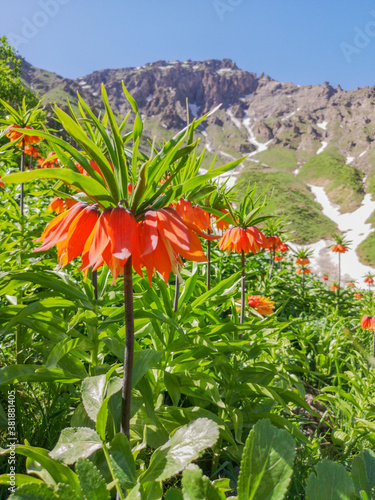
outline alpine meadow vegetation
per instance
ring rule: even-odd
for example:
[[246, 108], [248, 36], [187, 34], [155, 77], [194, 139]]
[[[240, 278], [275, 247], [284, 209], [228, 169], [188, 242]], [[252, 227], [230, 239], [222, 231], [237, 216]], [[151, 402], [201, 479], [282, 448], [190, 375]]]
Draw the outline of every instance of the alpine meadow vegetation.
[[[352, 283], [332, 283], [327, 274], [320, 278], [310, 270], [310, 248], [292, 249], [286, 224], [268, 210], [272, 195], [258, 190], [253, 182], [229, 189], [219, 177], [241, 164], [243, 157], [219, 167], [202, 168], [205, 151], [198, 154], [195, 133], [209, 115], [195, 119], [168, 141], [145, 141], [137, 103], [123, 86], [130, 111], [124, 118], [115, 117], [103, 85], [102, 96], [105, 113], [97, 115], [79, 95], [78, 109], [53, 107], [59, 131], [48, 128], [42, 106], [21, 96], [16, 104], [5, 98], [1, 100], [0, 177], [0, 437], [0, 496], [11, 500], [34, 499], [104, 500], [109, 499], [175, 500], [356, 499], [375, 499], [375, 401], [373, 276], [366, 276], [363, 289]], [[343, 253], [349, 243], [338, 234], [332, 252]]]

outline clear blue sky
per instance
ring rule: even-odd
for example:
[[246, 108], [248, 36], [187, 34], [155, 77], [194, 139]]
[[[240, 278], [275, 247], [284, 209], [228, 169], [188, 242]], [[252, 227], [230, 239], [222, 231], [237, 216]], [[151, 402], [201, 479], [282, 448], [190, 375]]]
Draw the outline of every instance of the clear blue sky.
[[71, 78], [82, 76], [98, 69], [137, 66], [158, 60], [195, 60], [231, 58], [243, 69], [257, 73], [263, 72], [280, 81], [291, 81], [299, 85], [329, 82], [335, 87], [338, 83], [345, 89], [375, 85], [375, 2], [370, 0], [131, 0], [18, 0], [2, 7], [0, 21], [0, 33], [9, 36], [24, 57], [34, 65]]

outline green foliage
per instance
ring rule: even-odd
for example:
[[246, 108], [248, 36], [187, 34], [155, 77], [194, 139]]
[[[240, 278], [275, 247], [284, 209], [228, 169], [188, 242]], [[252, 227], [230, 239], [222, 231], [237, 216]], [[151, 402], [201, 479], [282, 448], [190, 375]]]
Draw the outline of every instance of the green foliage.
[[[28, 105], [33, 106], [37, 105], [38, 100], [37, 96], [28, 88], [23, 85], [21, 78], [21, 62], [14, 48], [9, 45], [6, 36], [2, 36], [0, 39], [0, 98], [13, 106], [21, 105], [23, 99], [25, 98]], [[0, 108], [0, 117], [7, 115], [6, 110], [5, 110]]]

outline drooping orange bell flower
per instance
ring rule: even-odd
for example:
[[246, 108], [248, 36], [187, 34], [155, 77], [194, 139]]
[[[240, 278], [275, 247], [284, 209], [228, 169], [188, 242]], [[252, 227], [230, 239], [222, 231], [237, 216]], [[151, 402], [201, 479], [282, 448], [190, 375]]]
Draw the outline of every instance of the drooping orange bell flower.
[[221, 250], [225, 250], [229, 254], [232, 250], [237, 253], [244, 252], [245, 254], [251, 252], [255, 254], [260, 251], [260, 249], [265, 247], [266, 242], [265, 237], [261, 231], [252, 225], [246, 228], [236, 227], [227, 230], [221, 238], [218, 245]]
[[73, 207], [77, 202], [76, 200], [68, 198], [64, 199], [59, 197], [54, 197], [50, 204], [48, 205], [48, 209], [54, 212], [58, 215], [64, 211], [69, 209]]
[[309, 264], [310, 262], [311, 261], [307, 258], [297, 258], [296, 263], [296, 265], [299, 265], [304, 266]]
[[296, 271], [297, 274], [299, 275], [303, 273], [304, 274], [310, 274], [311, 272], [312, 271], [308, 268], [298, 268]]
[[96, 224], [99, 217], [99, 209], [94, 205], [89, 205], [81, 211], [74, 219], [69, 226], [67, 237], [61, 242], [57, 243], [58, 257], [59, 262], [62, 267], [66, 266], [71, 261], [82, 254], [87, 240]]
[[131, 212], [119, 204], [116, 208], [106, 208], [100, 216], [85, 243], [82, 254], [82, 265], [80, 269], [85, 270], [91, 267], [96, 270], [106, 263], [113, 275], [113, 284], [118, 276], [123, 274], [123, 268], [131, 255], [132, 257], [132, 265], [136, 272], [142, 276], [140, 255], [139, 236], [139, 229], [134, 216]]
[[33, 250], [33, 252], [44, 251], [49, 249], [53, 246], [62, 241], [67, 237], [70, 225], [78, 214], [90, 205], [83, 202], [79, 202], [67, 211], [62, 213], [56, 217], [49, 223], [40, 237], [40, 238], [35, 241], [42, 241], [43, 243], [41, 246]]
[[53, 168], [58, 167], [59, 164], [57, 158], [49, 159], [50, 158], [56, 154], [54, 152], [50, 152], [47, 156], [47, 158], [39, 158], [37, 161], [39, 168]]
[[26, 147], [25, 145], [25, 154], [35, 157], [37, 157], [39, 156], [39, 152], [37, 148], [31, 145], [27, 145]]
[[352, 283], [348, 283], [347, 286], [349, 288], [354, 288], [355, 286], [355, 284], [351, 282]]
[[341, 253], [345, 253], [348, 249], [345, 245], [339, 244], [338, 245], [334, 245], [332, 248], [332, 252]]
[[336, 284], [332, 284], [330, 287], [330, 290], [335, 291], [339, 290], [338, 289], [338, 286]]
[[278, 249], [278, 251], [283, 252], [288, 252], [289, 250], [289, 246], [287, 244], [283, 243], [282, 242]]
[[357, 293], [355, 293], [354, 296], [356, 299], [357, 300], [361, 300], [363, 298], [363, 294]]
[[322, 278], [324, 281], [328, 281], [329, 277], [327, 275], [323, 275]]
[[372, 284], [374, 283], [374, 279], [371, 277], [369, 276], [365, 278], [364, 281], [365, 283]]
[[203, 232], [207, 230], [211, 230], [210, 214], [197, 205], [194, 207], [190, 201], [182, 198], [173, 207], [182, 219], [186, 226], [195, 232], [202, 237], [206, 239], [211, 240], [218, 239], [220, 236], [210, 235]]
[[155, 211], [147, 211], [142, 222], [140, 224], [140, 237], [141, 257], [142, 263], [146, 268], [150, 283], [154, 272], [157, 271], [161, 274], [165, 282], [168, 281], [171, 271], [178, 275], [178, 264], [182, 264], [180, 256], [190, 260], [206, 263], [207, 259], [203, 251], [198, 237], [187, 225], [176, 211], [171, 208], [165, 208]]
[[275, 256], [274, 260], [277, 261], [281, 261], [283, 257], [279, 255], [277, 256]]
[[373, 318], [367, 315], [364, 315], [360, 322], [361, 324], [362, 329], [370, 329], [371, 327], [372, 319]]
[[266, 239], [265, 248], [269, 248], [267, 249], [278, 251], [281, 244], [282, 244], [281, 239], [277, 236], [266, 236], [265, 239]]
[[[217, 218], [216, 219], [216, 228], [221, 231], [224, 231], [228, 229], [230, 224], [225, 220], [215, 215], [213, 217]], [[229, 217], [229, 212], [225, 209], [219, 209], [219, 211], [225, 215], [228, 215]]]
[[247, 299], [248, 305], [254, 309], [260, 314], [264, 316], [265, 315], [269, 315], [273, 314], [274, 305], [275, 305], [273, 301], [268, 297], [260, 296], [248, 296]]
[[[20, 138], [23, 134], [17, 131], [17, 129], [23, 129], [23, 128], [32, 130], [32, 127], [28, 126], [23, 127], [19, 125], [15, 124], [11, 125], [6, 129], [7, 131], [5, 135], [12, 141], [14, 141]], [[20, 143], [18, 143], [18, 147], [22, 147], [22, 143], [23, 141], [24, 145], [29, 145], [38, 143], [41, 139], [37, 136], [33, 136], [25, 135]]]

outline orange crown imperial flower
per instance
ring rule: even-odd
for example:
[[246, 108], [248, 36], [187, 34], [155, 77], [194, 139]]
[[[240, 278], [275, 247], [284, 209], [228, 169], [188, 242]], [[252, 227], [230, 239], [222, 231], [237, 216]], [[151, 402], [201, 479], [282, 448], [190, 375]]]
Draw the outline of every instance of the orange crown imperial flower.
[[287, 244], [283, 243], [282, 242], [278, 249], [278, 251], [283, 252], [288, 252], [289, 250], [289, 246]]
[[26, 147], [25, 145], [25, 154], [35, 157], [37, 157], [39, 156], [39, 152], [37, 148], [31, 145], [27, 145]]
[[[14, 125], [10, 125], [7, 129], [6, 136], [12, 141], [14, 141], [20, 138], [23, 134], [19, 132], [17, 132], [17, 129], [23, 129], [21, 128], [33, 130], [32, 127], [28, 126], [22, 127], [19, 125], [12, 124]], [[22, 143], [24, 143], [24, 145], [30, 145], [34, 143], [38, 143], [41, 139], [37, 136], [33, 136], [25, 135], [20, 143], [18, 143], [18, 147], [22, 147]]]
[[364, 315], [361, 320], [360, 324], [361, 324], [362, 329], [370, 329], [371, 327], [373, 318], [367, 315]]
[[282, 256], [278, 255], [277, 257], [276, 255], [274, 260], [277, 261], [281, 261], [282, 260]]
[[361, 300], [363, 298], [363, 294], [357, 293], [355, 293], [354, 296], [356, 299], [357, 300]]
[[297, 258], [296, 263], [296, 265], [302, 265], [300, 266], [308, 265], [310, 262], [311, 261], [307, 258]]
[[39, 168], [53, 168], [58, 167], [59, 164], [57, 159], [55, 158], [49, 160], [48, 158], [50, 158], [55, 155], [55, 152], [51, 151], [47, 156], [47, 158], [39, 158], [37, 161]]
[[260, 249], [265, 247], [266, 242], [265, 237], [260, 230], [253, 226], [250, 226], [246, 228], [234, 227], [226, 231], [220, 240], [218, 245], [221, 250], [226, 250], [229, 255], [231, 250], [237, 253], [243, 252], [247, 253], [251, 252], [255, 254], [260, 251]]
[[322, 278], [324, 281], [328, 281], [329, 277], [327, 275], [323, 275]]
[[140, 229], [141, 255], [142, 262], [146, 268], [150, 283], [155, 270], [161, 274], [165, 282], [168, 281], [171, 271], [178, 275], [178, 264], [182, 264], [180, 256], [192, 261], [204, 262], [207, 260], [202, 248], [198, 237], [184, 222], [178, 213], [173, 208], [165, 208], [155, 211], [150, 211], [146, 212], [144, 219], [140, 224]]
[[[225, 220], [215, 215], [212, 216], [216, 219], [216, 228], [221, 231], [224, 231], [228, 229], [230, 224]], [[229, 212], [225, 209], [219, 209], [219, 211], [224, 215], [228, 215], [229, 217]]]
[[265, 243], [265, 248], [271, 249], [275, 249], [277, 251], [279, 250], [280, 246], [282, 243], [279, 237], [277, 236], [267, 236], [269, 237], [265, 237], [266, 242]]
[[330, 290], [334, 291], [338, 290], [338, 286], [336, 284], [332, 284], [330, 287]]
[[337, 244], [339, 245], [334, 245], [332, 248], [332, 252], [345, 253], [348, 249], [347, 247], [341, 244]]
[[364, 280], [365, 283], [373, 284], [374, 283], [374, 279], [371, 277], [366, 277]]
[[351, 282], [352, 283], [348, 283], [347, 286], [349, 288], [354, 288], [355, 286], [355, 284]]
[[50, 204], [48, 205], [48, 209], [54, 212], [58, 215], [67, 210], [73, 207], [77, 202], [78, 201], [68, 198], [64, 199], [59, 197], [54, 197]]
[[202, 231], [211, 230], [210, 214], [197, 205], [193, 206], [190, 200], [180, 199], [174, 207], [175, 211], [179, 214], [185, 224], [192, 230], [202, 237], [206, 239], [214, 240], [219, 238], [219, 236], [212, 235], [208, 235]]
[[301, 273], [306, 274], [310, 274], [311, 272], [312, 271], [308, 268], [298, 268], [296, 271], [296, 272], [299, 276]]
[[263, 296], [248, 296], [247, 299], [248, 305], [257, 311], [259, 314], [264, 315], [268, 315], [273, 314], [274, 305], [275, 305], [273, 301], [268, 297], [267, 298]]

